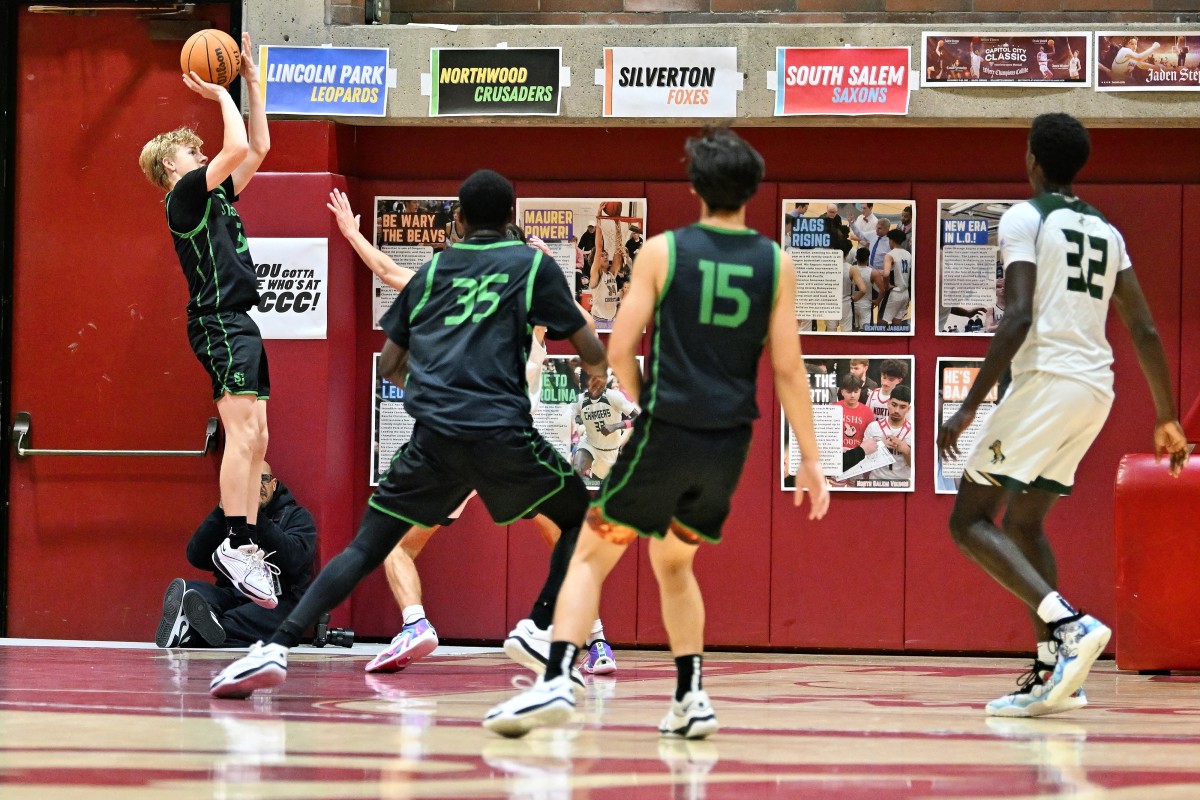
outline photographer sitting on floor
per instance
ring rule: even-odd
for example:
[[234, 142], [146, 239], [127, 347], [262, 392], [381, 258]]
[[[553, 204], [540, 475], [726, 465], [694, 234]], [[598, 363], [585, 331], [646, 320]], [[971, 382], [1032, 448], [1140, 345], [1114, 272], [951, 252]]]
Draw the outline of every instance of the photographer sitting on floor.
[[156, 634], [156, 644], [160, 647], [248, 646], [270, 635], [292, 610], [311, 581], [316, 541], [315, 521], [309, 511], [300, 505], [264, 462], [261, 484], [256, 539], [265, 550], [253, 545], [245, 546], [275, 565], [278, 605], [270, 609], [260, 606], [236, 589], [213, 564], [213, 553], [226, 537], [228, 528], [222, 508], [219, 504], [200, 525], [187, 546], [187, 559], [194, 567], [215, 573], [216, 583], [176, 578], [170, 583], [164, 597], [163, 612]]

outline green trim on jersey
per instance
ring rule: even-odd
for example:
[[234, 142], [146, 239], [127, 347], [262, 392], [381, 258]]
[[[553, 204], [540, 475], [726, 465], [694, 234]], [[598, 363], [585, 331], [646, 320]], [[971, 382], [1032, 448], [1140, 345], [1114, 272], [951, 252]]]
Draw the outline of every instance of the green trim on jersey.
[[749, 228], [741, 229], [732, 229], [696, 222], [691, 226], [700, 229], [723, 234], [734, 235], [757, 235], [757, 231]]
[[1028, 201], [1038, 212], [1044, 221], [1055, 210], [1067, 210], [1096, 217], [1107, 224], [1107, 220], [1098, 210], [1076, 197], [1072, 199], [1057, 193], [1043, 193], [1032, 198]]
[[534, 502], [521, 512], [510, 519], [502, 521], [495, 521], [499, 525], [509, 525], [525, 517], [554, 495], [562, 491], [566, 484], [566, 478], [573, 473], [573, 468], [559, 455], [557, 450], [550, 446], [550, 451], [557, 459], [557, 463], [552, 463], [543, 459], [539, 454], [531, 438], [534, 431], [527, 430], [523, 432], [536, 461], [547, 468], [559, 478], [559, 485]]
[[506, 240], [484, 244], [470, 244], [462, 242], [453, 243], [450, 247], [459, 249], [474, 250], [484, 250], [515, 246], [526, 246], [518, 240]]
[[424, 292], [419, 302], [410, 315], [409, 321], [410, 325], [415, 319], [419, 312], [427, 302], [431, 294], [433, 281], [438, 259], [442, 253], [440, 252], [433, 256], [427, 273], [425, 277], [426, 283]]
[[[543, 253], [539, 250], [535, 250], [533, 259], [527, 281], [525, 297], [525, 310], [527, 316], [532, 305], [535, 286], [535, 278]], [[527, 326], [532, 331], [531, 326]]]
[[175, 231], [170, 225], [170, 217], [169, 206], [173, 190], [167, 194], [165, 202], [165, 209], [167, 214], [168, 226], [171, 233], [185, 239], [189, 239], [198, 234], [200, 230], [206, 226], [211, 207], [211, 195], [207, 199], [204, 213], [198, 225], [192, 230], [186, 233]]

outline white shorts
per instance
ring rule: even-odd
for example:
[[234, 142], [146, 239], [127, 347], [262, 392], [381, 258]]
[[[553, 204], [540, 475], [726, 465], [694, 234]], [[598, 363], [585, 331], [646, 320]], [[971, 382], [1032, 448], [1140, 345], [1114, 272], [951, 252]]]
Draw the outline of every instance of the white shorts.
[[898, 290], [893, 288], [888, 296], [886, 307], [883, 313], [883, 321], [900, 321], [908, 317], [908, 311], [910, 294], [907, 289]]
[[591, 471], [593, 477], [601, 479], [607, 476], [618, 455], [618, 449], [607, 450], [594, 446], [583, 440], [577, 446], [577, 452], [588, 452], [592, 457], [593, 461]]
[[1034, 488], [1066, 495], [1070, 494], [1077, 467], [1106, 421], [1113, 401], [1112, 395], [1082, 382], [1045, 372], [1030, 372], [1016, 378], [998, 407], [981, 427], [975, 447], [967, 459], [963, 477], [972, 483], [1001, 486], [1014, 490]]

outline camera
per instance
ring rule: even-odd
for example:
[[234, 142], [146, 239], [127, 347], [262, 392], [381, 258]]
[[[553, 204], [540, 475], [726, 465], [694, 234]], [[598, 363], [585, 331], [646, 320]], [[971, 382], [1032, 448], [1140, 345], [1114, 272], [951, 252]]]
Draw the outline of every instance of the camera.
[[338, 628], [329, 626], [330, 614], [326, 613], [320, 617], [315, 627], [312, 645], [319, 648], [329, 645], [349, 648], [354, 645], [354, 632], [349, 629]]

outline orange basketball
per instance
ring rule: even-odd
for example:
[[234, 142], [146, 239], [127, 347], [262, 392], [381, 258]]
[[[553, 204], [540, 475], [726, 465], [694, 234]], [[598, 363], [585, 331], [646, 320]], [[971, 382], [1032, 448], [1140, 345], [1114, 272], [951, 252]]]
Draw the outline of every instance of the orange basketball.
[[601, 209], [603, 215], [611, 217], [621, 216], [622, 203], [617, 201], [604, 202]]
[[236, 42], [229, 34], [217, 29], [205, 29], [195, 33], [184, 44], [181, 54], [181, 68], [185, 75], [193, 71], [204, 81], [227, 87], [238, 77], [240, 68], [240, 49]]

